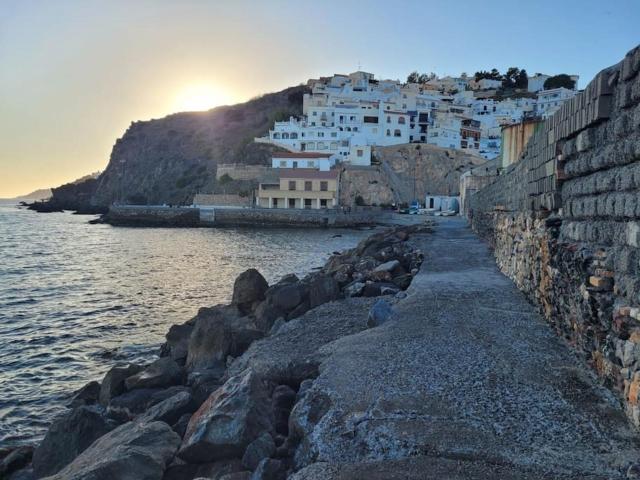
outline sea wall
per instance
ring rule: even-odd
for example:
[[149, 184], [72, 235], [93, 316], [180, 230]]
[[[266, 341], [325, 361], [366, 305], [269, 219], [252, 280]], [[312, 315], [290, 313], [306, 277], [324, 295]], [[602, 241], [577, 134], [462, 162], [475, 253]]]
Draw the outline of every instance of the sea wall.
[[640, 427], [640, 98], [640, 47], [627, 54], [622, 62], [599, 73], [584, 91], [568, 102], [535, 133], [518, 163], [510, 167], [492, 183], [471, 196], [467, 215], [473, 228], [494, 247], [498, 265], [541, 309], [547, 319], [594, 367], [608, 385], [620, 393], [630, 418], [636, 426]]
[[389, 216], [378, 209], [373, 209], [350, 213], [344, 213], [339, 210], [313, 210], [291, 209], [271, 209], [249, 208], [243, 209], [221, 208], [202, 208], [199, 213], [202, 226], [266, 226], [289, 227], [353, 227], [377, 224], [385, 220]]
[[161, 226], [184, 227], [195, 227], [199, 226], [199, 212], [197, 208], [185, 207], [143, 206], [111, 206], [105, 217], [105, 221], [113, 225], [122, 226]]

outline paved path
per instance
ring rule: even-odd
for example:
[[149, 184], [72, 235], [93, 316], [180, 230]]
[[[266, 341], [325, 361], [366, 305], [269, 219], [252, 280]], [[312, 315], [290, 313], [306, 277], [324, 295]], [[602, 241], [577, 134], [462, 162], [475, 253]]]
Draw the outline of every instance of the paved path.
[[599, 385], [592, 373], [577, 359], [515, 287], [513, 283], [499, 272], [489, 250], [459, 218], [442, 218], [433, 235], [425, 235], [416, 240], [427, 256], [409, 291], [411, 295], [396, 305], [396, 317], [382, 326], [344, 337], [325, 347], [327, 354], [311, 392], [310, 404], [326, 411], [308, 439], [316, 463], [296, 474], [295, 479], [542, 479], [595, 479], [624, 478], [627, 464], [640, 460], [637, 435], [630, 429], [616, 397]]

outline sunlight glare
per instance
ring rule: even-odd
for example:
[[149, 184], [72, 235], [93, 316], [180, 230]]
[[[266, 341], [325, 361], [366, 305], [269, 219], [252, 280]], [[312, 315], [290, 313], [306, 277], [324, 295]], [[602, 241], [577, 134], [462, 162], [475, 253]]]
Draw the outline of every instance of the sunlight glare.
[[186, 87], [181, 91], [177, 95], [174, 103], [175, 107], [175, 111], [205, 111], [220, 105], [230, 104], [233, 103], [231, 96], [211, 85], [203, 84], [197, 85], [190, 85]]

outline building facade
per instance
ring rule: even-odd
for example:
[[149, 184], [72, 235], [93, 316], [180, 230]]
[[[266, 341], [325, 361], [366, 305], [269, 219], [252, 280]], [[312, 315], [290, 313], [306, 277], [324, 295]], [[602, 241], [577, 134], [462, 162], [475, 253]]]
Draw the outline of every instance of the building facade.
[[256, 196], [257, 207], [266, 208], [297, 209], [323, 209], [334, 208], [338, 207], [339, 189], [339, 173], [337, 169], [327, 171], [305, 168], [290, 169], [286, 168], [278, 168], [277, 180], [260, 182]]

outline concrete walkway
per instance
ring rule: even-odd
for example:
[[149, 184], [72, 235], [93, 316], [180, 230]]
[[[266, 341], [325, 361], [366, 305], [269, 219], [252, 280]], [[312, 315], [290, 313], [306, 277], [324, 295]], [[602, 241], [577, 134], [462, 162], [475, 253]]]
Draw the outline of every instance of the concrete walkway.
[[561, 479], [595, 479], [626, 478], [627, 465], [640, 460], [637, 435], [629, 428], [617, 398], [605, 389], [536, 312], [510, 280], [500, 273], [487, 246], [459, 218], [440, 218], [435, 233], [415, 238], [427, 256], [405, 299], [395, 305], [396, 317], [382, 326], [342, 338], [324, 347], [325, 359], [307, 400], [325, 413], [307, 440], [315, 462], [295, 475], [294, 479]]

